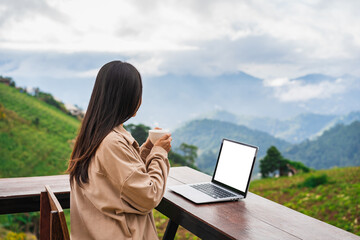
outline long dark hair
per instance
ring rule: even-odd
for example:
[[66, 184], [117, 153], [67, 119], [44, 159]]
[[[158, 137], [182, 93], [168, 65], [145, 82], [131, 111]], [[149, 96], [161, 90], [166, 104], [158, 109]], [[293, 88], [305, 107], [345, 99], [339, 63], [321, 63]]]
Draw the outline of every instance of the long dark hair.
[[111, 132], [113, 128], [125, 122], [135, 114], [141, 104], [142, 94], [142, 83], [140, 74], [132, 64], [119, 61], [113, 61], [104, 65], [100, 70], [96, 79], [90, 101], [72, 152], [67, 171], [70, 175], [70, 182], [72, 187], [74, 179], [81, 187], [83, 183], [88, 183], [88, 168], [92, 157], [95, 153], [102, 140]]

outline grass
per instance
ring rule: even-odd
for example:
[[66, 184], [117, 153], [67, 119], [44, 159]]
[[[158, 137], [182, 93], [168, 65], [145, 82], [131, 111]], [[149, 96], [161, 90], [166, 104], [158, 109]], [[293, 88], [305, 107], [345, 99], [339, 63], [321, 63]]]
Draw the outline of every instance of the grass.
[[[349, 167], [347, 168], [336, 168], [328, 170], [322, 170], [310, 173], [296, 175], [292, 177], [284, 177], [272, 179], [262, 179], [251, 182], [250, 191], [271, 200], [300, 212], [348, 231], [360, 236], [360, 167]], [[315, 186], [313, 184], [315, 178], [323, 182]]]
[[[165, 232], [169, 219], [164, 215], [156, 210], [153, 210], [153, 213], [157, 230], [159, 239], [163, 239], [162, 238]], [[179, 240], [182, 239], [194, 240], [201, 239], [196, 236], [188, 231], [184, 228], [180, 226], [179, 225], [175, 238]]]
[[29, 176], [52, 175], [62, 173], [66, 170], [68, 158], [70, 157], [72, 140], [75, 138], [80, 121], [70, 116], [65, 114], [58, 109], [24, 93], [19, 93], [17, 89], [0, 84], [0, 102], [3, 106], [2, 111], [6, 116], [0, 120], [0, 147], [1, 151], [0, 158], [0, 177], [12, 177]]

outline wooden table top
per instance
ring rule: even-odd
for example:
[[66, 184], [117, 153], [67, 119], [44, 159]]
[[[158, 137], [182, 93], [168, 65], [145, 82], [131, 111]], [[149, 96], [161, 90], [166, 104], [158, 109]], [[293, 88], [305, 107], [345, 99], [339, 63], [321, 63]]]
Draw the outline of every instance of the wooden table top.
[[[162, 201], [156, 209], [176, 222], [201, 238], [208, 239], [355, 239], [359, 240], [360, 237], [336, 227], [303, 214], [249, 192], [246, 199], [234, 202], [229, 202], [205, 204], [198, 205], [176, 194], [168, 189]], [[65, 209], [69, 204], [69, 193], [70, 189], [68, 175], [0, 179], [0, 213], [16, 212], [13, 210], [18, 208], [18, 212], [37, 211], [36, 208], [39, 194], [44, 188], [45, 183], [49, 185], [57, 196], [62, 196], [60, 201]], [[167, 182], [167, 186], [205, 181], [210, 181], [211, 177], [205, 174], [187, 167], [175, 167], [170, 169], [170, 174]]]

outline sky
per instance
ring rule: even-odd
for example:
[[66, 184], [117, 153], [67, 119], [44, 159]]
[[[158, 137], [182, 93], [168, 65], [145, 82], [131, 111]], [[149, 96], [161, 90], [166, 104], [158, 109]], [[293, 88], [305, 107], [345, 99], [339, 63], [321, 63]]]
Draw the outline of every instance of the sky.
[[[310, 0], [295, 1], [265, 0], [251, 1], [229, 0], [185, 0], [181, 1], [139, 0], [126, 1], [116, 0], [0, 0], [0, 75], [12, 77], [19, 86], [36, 86], [45, 91], [49, 91], [65, 102], [70, 102], [86, 108], [94, 81], [99, 68], [107, 62], [116, 59], [129, 62], [139, 69], [144, 81], [165, 75], [211, 77], [233, 74], [241, 71], [263, 80], [263, 86], [270, 89], [274, 97], [283, 102], [297, 102], [301, 104], [312, 99], [323, 98], [330, 98], [340, 93], [344, 93], [355, 86], [359, 88], [360, 66], [360, 1]], [[323, 74], [334, 77], [334, 81], [304, 82], [295, 79], [312, 73]]]

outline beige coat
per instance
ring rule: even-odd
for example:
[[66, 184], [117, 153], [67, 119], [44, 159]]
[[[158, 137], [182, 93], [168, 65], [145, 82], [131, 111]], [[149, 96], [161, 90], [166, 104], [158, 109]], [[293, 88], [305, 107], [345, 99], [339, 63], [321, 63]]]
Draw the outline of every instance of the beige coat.
[[160, 202], [164, 194], [166, 181], [169, 171], [170, 166], [167, 157], [167, 153], [163, 148], [156, 146], [151, 149], [147, 149], [143, 144], [140, 149], [138, 144], [135, 140], [121, 125], [113, 129], [105, 138], [100, 145], [91, 161], [88, 172], [89, 174], [89, 183], [83, 185], [83, 188], [79, 187], [75, 180], [71, 192], [71, 237], [73, 240], [82, 239], [158, 239], [153, 216], [152, 211]]

